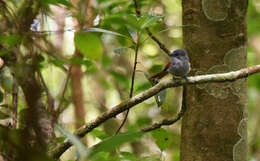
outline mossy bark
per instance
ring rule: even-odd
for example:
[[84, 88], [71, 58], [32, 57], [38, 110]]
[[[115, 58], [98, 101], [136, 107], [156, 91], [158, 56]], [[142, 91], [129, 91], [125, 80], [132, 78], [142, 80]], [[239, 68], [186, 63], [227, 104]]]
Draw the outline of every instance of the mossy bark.
[[[181, 161], [247, 161], [247, 114], [246, 110], [247, 106], [247, 80], [243, 79], [238, 81], [225, 83], [198, 85], [192, 85], [188, 86], [187, 97], [187, 110], [183, 118], [182, 126], [181, 145]], [[188, 27], [183, 27], [183, 37], [184, 47], [188, 52], [190, 57], [192, 70], [191, 75], [207, 73], [220, 73], [239, 69], [247, 66], [247, 59], [246, 44], [247, 40], [246, 25], [246, 16], [248, 4], [248, 0], [221, 0], [217, 3], [212, 0], [182, 0], [183, 12], [183, 25]]]

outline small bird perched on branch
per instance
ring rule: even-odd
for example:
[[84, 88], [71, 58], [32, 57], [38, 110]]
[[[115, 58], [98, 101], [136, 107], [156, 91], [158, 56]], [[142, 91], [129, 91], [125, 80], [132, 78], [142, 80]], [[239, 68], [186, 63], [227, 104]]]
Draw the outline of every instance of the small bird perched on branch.
[[186, 75], [189, 73], [190, 69], [190, 64], [188, 55], [187, 51], [186, 51], [182, 49], [178, 49], [169, 54], [170, 60], [170, 61], [165, 67], [162, 71], [150, 77], [150, 79], [153, 83], [154, 82], [159, 79], [160, 79], [169, 73], [176, 77], [182, 77], [186, 78]]

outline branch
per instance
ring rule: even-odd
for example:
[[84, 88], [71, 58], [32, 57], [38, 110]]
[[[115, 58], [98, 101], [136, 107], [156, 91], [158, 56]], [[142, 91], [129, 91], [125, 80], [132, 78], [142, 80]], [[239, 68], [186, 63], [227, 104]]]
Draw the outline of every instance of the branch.
[[185, 85], [183, 86], [182, 101], [182, 106], [180, 111], [175, 118], [171, 119], [165, 119], [158, 123], [155, 123], [153, 124], [149, 127], [141, 129], [142, 132], [148, 132], [156, 129], [161, 128], [161, 126], [171, 125], [173, 124], [182, 118], [182, 117], [186, 111], [186, 100], [187, 86]]
[[[162, 81], [149, 89], [115, 106], [110, 110], [103, 113], [93, 120], [87, 124], [76, 130], [74, 134], [81, 138], [94, 129], [103, 123], [107, 120], [114, 117], [125, 110], [129, 109], [138, 104], [153, 96], [162, 90], [168, 88], [181, 86], [188, 85], [206, 83], [212, 83], [232, 81], [239, 79], [248, 77], [250, 75], [260, 72], [260, 63], [259, 65], [239, 70], [226, 73], [216, 74], [202, 75], [189, 77], [186, 79], [170, 79]], [[59, 158], [62, 154], [64, 152], [72, 145], [71, 143], [66, 141], [59, 145], [55, 148], [49, 151], [49, 155], [55, 158]], [[175, 121], [173, 120], [164, 120], [159, 125], [155, 125], [155, 129], [157, 126], [168, 125]], [[149, 129], [143, 131], [149, 131]]]
[[158, 45], [168, 56], [171, 52], [170, 53], [170, 49], [169, 51], [164, 44], [159, 41], [160, 40], [156, 38], [148, 28], [146, 30], [148, 34]]

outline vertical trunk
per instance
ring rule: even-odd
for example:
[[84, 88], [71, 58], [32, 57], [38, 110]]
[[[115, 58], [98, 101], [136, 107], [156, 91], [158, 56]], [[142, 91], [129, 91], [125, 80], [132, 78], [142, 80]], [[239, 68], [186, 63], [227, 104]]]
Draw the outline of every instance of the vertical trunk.
[[[187, 110], [183, 118], [182, 126], [181, 147], [181, 161], [234, 161], [243, 161], [247, 160], [247, 114], [246, 110], [247, 104], [247, 80], [243, 79], [234, 82], [217, 84], [194, 85], [188, 87], [187, 96]], [[248, 0], [221, 0], [217, 1], [209, 0], [183, 0], [183, 25], [188, 26], [183, 28], [183, 36], [184, 46], [189, 53], [192, 67], [192, 75], [196, 74], [211, 73], [219, 73], [239, 69], [247, 66], [247, 53], [246, 42], [247, 38], [246, 27], [246, 16]]]
[[[81, 68], [81, 66], [77, 65], [73, 65], [71, 71], [72, 89], [73, 99], [73, 103], [75, 107], [75, 110], [76, 128], [78, 128], [85, 124], [85, 117], [84, 98], [82, 84], [81, 79], [82, 81], [83, 74]], [[84, 13], [86, 18], [82, 19], [74, 19], [74, 23], [77, 31], [82, 28], [84, 28], [91, 27], [94, 18], [94, 14], [92, 13], [93, 1], [94, 0], [84, 1], [78, 0], [74, 0], [73, 3], [78, 4], [74, 6], [81, 6], [78, 8], [77, 12], [81, 13], [80, 14]], [[81, 53], [76, 49], [74, 53], [74, 57], [82, 57]], [[85, 142], [87, 143], [87, 141], [85, 138]], [[82, 10], [80, 11], [78, 11], [78, 10]]]
[[[76, 123], [75, 124], [76, 128], [78, 128], [84, 124], [85, 120], [85, 116], [84, 101], [84, 97], [83, 93], [82, 82], [81, 82], [83, 74], [81, 70], [81, 66], [75, 65], [73, 65], [71, 71], [72, 90], [72, 93], [73, 103], [75, 107], [75, 119]], [[76, 57], [80, 55], [80, 53], [76, 50], [74, 54]]]

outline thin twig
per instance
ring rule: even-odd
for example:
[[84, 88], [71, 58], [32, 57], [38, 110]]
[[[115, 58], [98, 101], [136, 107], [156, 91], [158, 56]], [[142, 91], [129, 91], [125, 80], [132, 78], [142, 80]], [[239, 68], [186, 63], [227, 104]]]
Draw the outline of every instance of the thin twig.
[[[214, 83], [223, 82], [230, 82], [234, 81], [238, 79], [245, 78], [249, 76], [260, 72], [260, 63], [259, 65], [239, 70], [226, 73], [216, 74], [203, 75], [188, 77], [186, 79], [182, 79], [174, 80], [170, 79], [164, 80], [147, 90], [143, 92], [138, 94], [127, 100], [120, 103], [109, 110], [103, 113], [96, 118], [80, 128], [74, 132], [75, 135], [81, 138], [103, 123], [109, 119], [114, 117], [119, 114], [148, 99], [152, 97], [164, 89], [169, 88], [181, 86], [191, 84]], [[53, 149], [48, 152], [51, 157], [58, 158], [69, 148], [73, 145], [69, 141], [65, 141]], [[161, 125], [166, 125], [171, 123], [175, 121], [163, 121]]]
[[[137, 38], [136, 42], [137, 42], [135, 49], [135, 55], [134, 66], [132, 74], [131, 83], [129, 98], [132, 98], [133, 94], [134, 84], [135, 75], [137, 63], [138, 51], [139, 45], [138, 36], [137, 34]], [[124, 125], [127, 119], [129, 112], [130, 108], [129, 110], [128, 108], [125, 114], [124, 118], [121, 124], [117, 130], [115, 134], [116, 136], [120, 131], [121, 129]], [[137, 17], [140, 17], [141, 16], [141, 12], [139, 6], [138, 8], [138, 4], [137, 0], [134, 0], [136, 13]]]
[[[133, 94], [134, 84], [135, 76], [137, 64], [138, 52], [139, 46], [137, 43], [135, 51], [135, 55], [134, 66], [131, 80], [131, 84], [129, 98], [132, 98]], [[127, 119], [129, 112], [130, 109], [127, 109], [126, 113], [123, 120], [121, 124], [117, 130], [115, 134], [116, 135], [118, 134], [125, 123]]]
[[56, 111], [57, 115], [56, 117], [60, 115], [59, 114], [63, 111], [62, 106], [65, 96], [65, 95], [67, 88], [71, 73], [71, 70], [72, 66], [70, 66], [67, 72], [67, 76], [65, 81], [64, 88], [63, 88], [60, 101]]
[[146, 30], [148, 34], [158, 45], [168, 56], [171, 52], [170, 53], [170, 49], [169, 51], [164, 44], [159, 41], [160, 40], [156, 38], [148, 28]]
[[52, 114], [55, 112], [54, 109], [54, 99], [50, 93], [48, 88], [43, 77], [41, 72], [39, 71], [37, 71], [38, 74], [41, 82], [43, 86], [45, 92], [47, 96], [48, 108]]
[[13, 117], [12, 128], [15, 129], [16, 129], [17, 125], [17, 119], [18, 103], [18, 90], [19, 92], [18, 84], [14, 76], [13, 78], [14, 80], [12, 90], [12, 99], [13, 111], [13, 115], [12, 119]]

